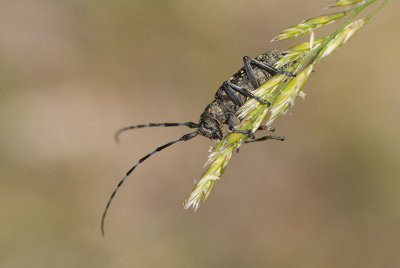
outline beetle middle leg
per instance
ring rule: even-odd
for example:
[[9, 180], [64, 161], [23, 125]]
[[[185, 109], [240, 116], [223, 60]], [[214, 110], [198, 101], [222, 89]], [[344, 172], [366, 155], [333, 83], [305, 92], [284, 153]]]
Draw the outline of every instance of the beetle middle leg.
[[235, 115], [231, 114], [228, 119], [228, 127], [231, 132], [240, 133], [249, 135], [252, 139], [255, 139], [254, 132], [251, 130], [244, 130], [236, 129], [234, 128], [235, 124], [234, 120], [234, 116]]
[[[265, 104], [271, 105], [268, 101], [260, 97], [256, 96], [248, 90], [246, 88], [240, 87], [228, 81], [227, 81], [223, 83], [223, 87], [228, 94], [229, 96], [229, 91], [236, 91], [242, 94], [247, 97], [255, 99]], [[234, 102], [236, 103], [234, 99], [231, 97]], [[241, 104], [239, 107], [242, 106]]]
[[283, 70], [279, 70], [269, 65], [267, 65], [255, 59], [248, 56], [243, 56], [244, 67], [247, 75], [250, 81], [254, 88], [255, 89], [261, 86], [258, 83], [253, 70], [251, 66], [251, 63], [268, 72], [274, 74], [283, 74], [291, 76], [296, 76], [296, 75], [290, 72]]
[[[254, 132], [251, 140], [247, 140], [244, 142], [245, 144], [250, 143], [262, 141], [269, 140], [273, 140], [284, 141], [285, 139], [285, 137], [272, 135], [267, 135], [259, 138], [255, 138], [254, 134]], [[265, 130], [270, 132], [274, 132], [276, 130], [272, 127], [266, 126], [260, 126], [257, 130], [257, 131], [261, 130]], [[239, 148], [240, 147], [236, 148], [236, 153], [239, 153]]]
[[[250, 137], [255, 140], [249, 142], [251, 142], [261, 140], [271, 139], [284, 140], [284, 137], [274, 136], [269, 135], [261, 138], [255, 139], [255, 133], [251, 130], [242, 130], [234, 129], [235, 122], [234, 121], [234, 115], [230, 115], [228, 119], [228, 126], [230, 131], [233, 132], [246, 134], [250, 136]], [[270, 126], [259, 126], [257, 130], [258, 131], [264, 130], [270, 132], [275, 132], [275, 128]]]

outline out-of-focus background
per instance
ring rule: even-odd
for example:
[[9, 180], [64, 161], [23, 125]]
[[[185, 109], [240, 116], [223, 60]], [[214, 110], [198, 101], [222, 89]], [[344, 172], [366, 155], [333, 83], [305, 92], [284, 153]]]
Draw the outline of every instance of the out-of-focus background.
[[[399, 115], [400, 111], [399, 68], [399, 1], [392, 1], [365, 26], [348, 44], [321, 62], [305, 86], [306, 100], [299, 99], [289, 113], [276, 121], [277, 134], [286, 136], [286, 142], [267, 142], [243, 146], [239, 154], [235, 154], [226, 172], [208, 199], [197, 212], [183, 210], [182, 204], [192, 189], [194, 180], [200, 178], [212, 142], [202, 137], [172, 147], [152, 157], [135, 171], [114, 200], [106, 222], [106, 238], [100, 235], [100, 218], [107, 200], [120, 178], [139, 158], [155, 148], [188, 132], [186, 128], [159, 128], [136, 130], [122, 135], [120, 146], [113, 142], [113, 132], [121, 127], [135, 123], [196, 121], [222, 82], [239, 69], [244, 55], [255, 56], [267, 50], [287, 48], [309, 37], [277, 43], [268, 42], [280, 31], [302, 20], [327, 12], [323, 8], [332, 1], [210, 1], [160, 0], [70, 1], [21, 0], [1, 2], [0, 7], [0, 160], [0, 267], [314, 267], [400, 267], [400, 168]], [[327, 26], [328, 32], [340, 24]]]

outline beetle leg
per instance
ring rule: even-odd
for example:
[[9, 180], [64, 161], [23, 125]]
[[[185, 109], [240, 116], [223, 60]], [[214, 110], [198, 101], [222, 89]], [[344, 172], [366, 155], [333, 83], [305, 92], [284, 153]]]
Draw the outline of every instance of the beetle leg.
[[273, 139], [273, 140], [284, 141], [285, 139], [285, 137], [269, 135], [265, 136], [264, 136], [260, 138], [250, 140], [246, 140], [245, 143], [249, 143], [263, 141]]
[[290, 76], [296, 76], [296, 75], [290, 72], [284, 70], [280, 70], [275, 68], [272, 66], [263, 63], [255, 59], [248, 56], [243, 56], [244, 67], [249, 78], [254, 88], [255, 89], [259, 87], [260, 86], [255, 77], [254, 72], [251, 66], [251, 63], [268, 72], [274, 74], [284, 74]]
[[255, 138], [254, 133], [252, 130], [243, 130], [235, 129], [234, 126], [234, 116], [233, 114], [229, 116], [228, 121], [228, 127], [231, 132], [238, 133], [246, 134], [250, 136], [253, 140]]
[[229, 82], [224, 82], [222, 86], [222, 87], [227, 94], [235, 104], [239, 107], [240, 107], [244, 104], [243, 103], [240, 99], [235, 93], [234, 89], [227, 83]]
[[257, 100], [265, 104], [268, 104], [268, 106], [272, 105], [266, 100], [260, 97], [256, 96], [248, 90], [242, 87], [240, 87], [228, 81], [227, 81], [225, 82], [224, 83], [225, 87], [230, 87], [231, 89], [236, 91], [244, 95], [244, 96], [252, 98]]

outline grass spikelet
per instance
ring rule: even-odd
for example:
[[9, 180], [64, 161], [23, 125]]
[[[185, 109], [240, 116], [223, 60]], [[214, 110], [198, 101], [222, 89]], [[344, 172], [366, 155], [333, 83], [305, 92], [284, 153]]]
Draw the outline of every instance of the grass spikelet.
[[[265, 83], [258, 88], [255, 92], [255, 95], [265, 99], [271, 99], [272, 95], [280, 84], [285, 78], [285, 75], [275, 75]], [[251, 111], [258, 108], [259, 105], [263, 105], [260, 102], [254, 99], [250, 99], [238, 110], [237, 114], [238, 118], [242, 120], [251, 120], [251, 118], [245, 118], [247, 117], [251, 117]]]
[[348, 14], [348, 11], [340, 11], [342, 12], [337, 12], [335, 13], [318, 16], [304, 21], [289, 28], [285, 30], [280, 34], [273, 39], [272, 40], [273, 42], [296, 37], [302, 35], [320, 28], [325, 25], [329, 23], [331, 23], [343, 17]]
[[[357, 1], [349, 1], [339, 0], [330, 6], [344, 6], [354, 4], [358, 4], [357, 6], [344, 12], [339, 12], [329, 15], [323, 15], [307, 20], [288, 29], [274, 39], [276, 41], [294, 37], [317, 29], [346, 15], [350, 14], [346, 21], [335, 31], [324, 37], [314, 40], [313, 34], [310, 41], [298, 44], [288, 49], [286, 54], [278, 61], [276, 62], [275, 66], [280, 68], [286, 66], [286, 70], [296, 73], [296, 77], [288, 76], [280, 74], [274, 76], [254, 91], [255, 95], [266, 99], [271, 103], [270, 107], [251, 98], [238, 110], [237, 115], [241, 120], [239, 124], [235, 126], [235, 129], [256, 131], [268, 115], [267, 125], [271, 125], [278, 117], [286, 112], [289, 107], [293, 105], [297, 96], [303, 96], [302, 89], [315, 66], [320, 60], [330, 54], [335, 50], [343, 45], [361, 29], [369, 19], [379, 11], [389, 0], [373, 0]], [[231, 158], [234, 151], [238, 148], [249, 138], [247, 134], [229, 132], [213, 149], [206, 164], [208, 167], [184, 204], [185, 209], [192, 207], [196, 210], [200, 205], [209, 195], [211, 191], [224, 172]], [[355, 20], [356, 15], [357, 15], [368, 6], [377, 1], [383, 3], [370, 14], [363, 18]]]
[[284, 56], [277, 61], [274, 65], [274, 67], [279, 68], [280, 68], [293, 62], [301, 58], [307, 54], [311, 49], [312, 48], [314, 48], [322, 43], [326, 38], [322, 38], [315, 40], [312, 42], [308, 41], [294, 46], [289, 49]]
[[276, 118], [283, 114], [285, 114], [290, 105], [294, 105], [294, 101], [296, 97], [300, 94], [302, 88], [307, 80], [313, 69], [315, 65], [311, 64], [293, 79], [288, 84], [280, 93], [270, 108], [270, 116], [267, 122], [267, 126], [270, 126]]
[[326, 45], [320, 53], [320, 58], [326, 57], [326, 56], [330, 54], [335, 50], [343, 45], [352, 37], [353, 37], [356, 32], [364, 26], [367, 21], [367, 19], [366, 18], [362, 18], [351, 23], [333, 39]]
[[334, 3], [329, 5], [328, 4], [328, 8], [341, 6], [348, 6], [356, 4], [359, 4], [366, 1], [363, 0], [339, 0]]

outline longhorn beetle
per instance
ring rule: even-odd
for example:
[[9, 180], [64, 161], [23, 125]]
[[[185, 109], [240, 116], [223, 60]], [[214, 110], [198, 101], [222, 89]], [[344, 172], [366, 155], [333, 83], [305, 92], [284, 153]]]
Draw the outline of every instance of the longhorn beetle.
[[[132, 129], [148, 127], [161, 127], [183, 126], [196, 129], [195, 131], [184, 135], [179, 138], [161, 146], [143, 157], [133, 166], [119, 182], [108, 201], [101, 220], [101, 231], [104, 236], [104, 221], [111, 202], [119, 188], [138, 165], [154, 154], [176, 143], [183, 141], [187, 141], [199, 135], [218, 141], [223, 138], [222, 128], [224, 124], [228, 125], [229, 131], [243, 133], [248, 135], [253, 139], [245, 142], [263, 141], [268, 139], [284, 140], [283, 137], [269, 135], [256, 139], [252, 130], [234, 130], [235, 120], [235, 114], [240, 107], [244, 104], [247, 98], [253, 98], [265, 104], [271, 105], [268, 101], [253, 94], [254, 90], [258, 88], [275, 74], [284, 74], [290, 76], [296, 75], [282, 69], [277, 69], [273, 67], [274, 63], [278, 61], [285, 53], [282, 51], [273, 50], [259, 55], [255, 59], [244, 55], [243, 60], [244, 66], [230, 78], [224, 82], [217, 92], [214, 99], [206, 108], [200, 117], [199, 123], [190, 122], [174, 123], [153, 123], [129, 126], [116, 131], [115, 138], [117, 142], [121, 132]], [[258, 130], [262, 130], [273, 131], [273, 128], [261, 126]]]

